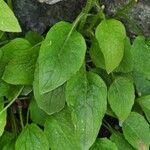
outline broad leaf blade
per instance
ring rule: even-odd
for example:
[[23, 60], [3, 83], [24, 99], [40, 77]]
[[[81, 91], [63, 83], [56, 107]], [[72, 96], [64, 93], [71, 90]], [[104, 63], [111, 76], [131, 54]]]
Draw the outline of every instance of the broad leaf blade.
[[139, 150], [149, 150], [150, 142], [150, 132], [149, 125], [144, 118], [144, 117], [137, 113], [133, 112], [132, 112], [128, 118], [127, 118], [123, 124], [123, 133], [127, 141], [135, 148]]
[[137, 101], [140, 105], [145, 114], [148, 121], [150, 122], [150, 95], [146, 95], [148, 96], [144, 96], [137, 99]]
[[90, 49], [90, 55], [93, 62], [96, 66], [97, 67], [104, 69], [105, 69], [105, 62], [103, 53], [102, 53], [98, 42], [97, 39], [93, 39], [91, 48]]
[[4, 133], [0, 138], [0, 150], [3, 150], [3, 148], [6, 144], [10, 142], [15, 138], [15, 134], [10, 132], [5, 131]]
[[135, 72], [140, 73], [144, 76], [142, 77], [147, 77], [145, 78], [150, 79], [150, 68], [149, 70], [150, 62], [150, 46], [148, 46], [146, 42], [144, 37], [139, 36], [139, 37], [136, 38], [133, 43], [131, 51], [132, 52], [133, 60], [134, 64], [133, 69]]
[[[0, 114], [0, 135], [1, 137], [4, 131], [4, 129], [6, 125], [6, 111]], [[3, 98], [0, 98], [0, 113], [4, 108], [4, 102]]]
[[127, 118], [131, 111], [132, 107], [134, 103], [135, 94], [134, 93], [134, 87], [132, 81], [130, 81], [130, 80], [126, 78], [120, 77], [121, 78], [117, 78], [112, 84], [109, 89], [108, 94], [108, 100], [111, 108], [118, 118], [120, 122], [120, 126], [126, 118]]
[[16, 142], [15, 149], [16, 150], [34, 150], [32, 149], [41, 150], [49, 150], [49, 145], [47, 140], [43, 132], [37, 125], [33, 124], [29, 125], [27, 125], [23, 130], [19, 136]]
[[44, 111], [39, 108], [35, 100], [32, 98], [32, 99], [29, 106], [30, 113], [30, 117], [33, 122], [42, 126], [44, 125], [46, 120], [48, 116]]
[[0, 48], [0, 50], [1, 50], [3, 54], [1, 59], [0, 60], [0, 77], [3, 75], [6, 65], [13, 59], [14, 55], [15, 55], [19, 53], [25, 49], [27, 49], [31, 47], [31, 44], [26, 40], [22, 38], [17, 38], [11, 41], [7, 44]]
[[16, 85], [32, 85], [33, 80], [34, 76], [35, 67], [37, 60], [37, 59], [39, 52], [39, 47], [30, 47], [30, 48], [22, 50], [17, 53], [14, 54], [12, 59], [11, 60], [7, 65], [5, 68], [5, 70], [2, 78], [5, 82]]
[[33, 88], [35, 99], [37, 103], [39, 108], [40, 108], [46, 113], [50, 115], [54, 113], [59, 112], [62, 108], [63, 110], [63, 108], [65, 104], [65, 86], [63, 85], [52, 91], [45, 93], [41, 94], [39, 90], [39, 74], [38, 63], [37, 63], [35, 72], [35, 76], [33, 84]]
[[4, 1], [5, 0], [0, 0], [0, 29], [1, 31], [12, 32], [21, 32], [21, 29], [17, 20], [12, 11], [7, 5]]
[[86, 47], [85, 41], [81, 34], [76, 31], [71, 32], [72, 26], [72, 25], [66, 22], [59, 22], [51, 28], [46, 37], [46, 38], [42, 44], [40, 51], [39, 58], [39, 83], [40, 91], [41, 93], [45, 93], [53, 90], [60, 86], [64, 83], [74, 74], [78, 71], [83, 63], [85, 55]]
[[96, 37], [99, 43], [100, 48], [104, 56], [106, 69], [108, 73], [112, 72], [120, 63], [123, 57], [124, 49], [124, 42], [126, 35], [126, 33], [124, 25], [119, 21], [114, 19], [109, 19], [111, 20], [103, 20], [99, 25], [96, 30]]
[[75, 128], [72, 122], [71, 113], [71, 112], [67, 107], [60, 112], [49, 117], [46, 122], [45, 125], [45, 134], [46, 134], [49, 141], [50, 147], [53, 150], [82, 150], [79, 145], [79, 143], [75, 132]]
[[115, 143], [114, 143], [108, 139], [106, 138], [100, 138], [102, 139], [97, 139], [95, 143], [90, 149], [91, 150], [118, 150], [118, 149]]
[[125, 39], [124, 52], [123, 58], [120, 64], [116, 69], [115, 71], [120, 72], [127, 73], [132, 71], [133, 69], [133, 58], [131, 52], [131, 45], [130, 40], [127, 36]]
[[72, 107], [72, 118], [74, 125], [76, 128], [76, 132], [80, 140], [80, 142], [82, 149], [89, 149], [92, 145], [96, 139], [97, 135], [98, 135], [102, 120], [106, 111], [107, 103], [107, 88], [104, 82], [97, 74], [90, 72], [87, 73], [83, 71], [80, 71], [73, 77], [68, 81], [66, 91], [66, 99], [68, 104], [71, 109]]
[[113, 142], [117, 145], [118, 149], [119, 150], [135, 150], [125, 139], [122, 134], [118, 133], [113, 133], [110, 138], [112, 142]]

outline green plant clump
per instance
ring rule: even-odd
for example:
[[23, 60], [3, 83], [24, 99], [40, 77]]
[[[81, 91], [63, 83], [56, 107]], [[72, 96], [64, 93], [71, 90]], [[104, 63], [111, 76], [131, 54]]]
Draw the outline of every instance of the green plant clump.
[[[137, 1], [131, 0], [124, 6], [117, 10], [116, 14], [112, 17], [108, 16], [104, 13], [104, 8], [98, 0], [88, 0], [82, 11], [73, 23], [63, 21], [59, 22], [52, 26], [46, 35], [41, 35], [30, 31], [23, 37], [14, 32], [22, 32], [19, 24], [11, 8], [10, 1], [0, 0], [0, 150], [83, 150], [149, 150], [150, 146], [150, 130], [149, 126], [150, 120], [150, 40], [145, 38], [139, 28], [126, 16], [127, 12]], [[136, 35], [135, 38], [130, 39], [127, 34], [124, 24], [118, 19], [121, 17], [125, 18]]]

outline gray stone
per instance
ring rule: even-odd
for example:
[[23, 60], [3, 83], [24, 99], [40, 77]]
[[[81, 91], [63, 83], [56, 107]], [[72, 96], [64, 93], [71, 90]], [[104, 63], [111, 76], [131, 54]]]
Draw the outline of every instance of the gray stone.
[[13, 3], [14, 11], [17, 17], [18, 18], [23, 30], [23, 32], [27, 32], [29, 30], [35, 31], [41, 33], [41, 34], [45, 32], [48, 28], [57, 22], [63, 20], [67, 21], [72, 22], [80, 12], [83, 6], [85, 0], [65, 0], [62, 2], [57, 3], [52, 5], [44, 4], [46, 3], [41, 3], [36, 0], [13, 0]]
[[50, 4], [54, 4], [63, 0], [37, 0], [42, 3], [46, 3], [52, 5]]
[[[73, 21], [82, 9], [83, 6], [86, 0], [13, 0], [14, 4], [14, 10], [25, 32], [29, 30], [37, 31], [37, 32], [41, 33], [45, 32], [48, 28], [57, 22], [61, 20], [69, 21]], [[139, 2], [131, 9], [127, 15], [131, 19], [140, 27], [145, 36], [150, 37], [150, 0], [139, 0]], [[105, 10], [107, 15], [109, 16], [113, 16], [116, 12], [116, 10], [124, 5], [128, 0], [111, 0], [111, 2], [108, 0], [102, 0], [102, 2], [105, 6]], [[122, 17], [119, 18], [125, 23], [130, 34], [134, 35], [135, 34], [132, 29], [133, 29], [129, 23]], [[37, 1], [41, 1], [43, 3], [41, 3]], [[49, 3], [50, 5], [46, 4], [44, 3]]]

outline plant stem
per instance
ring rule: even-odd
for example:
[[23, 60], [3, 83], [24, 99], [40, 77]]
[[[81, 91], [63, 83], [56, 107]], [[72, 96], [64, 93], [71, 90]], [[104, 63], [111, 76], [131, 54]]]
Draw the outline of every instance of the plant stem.
[[82, 12], [84, 15], [79, 27], [79, 31], [81, 31], [83, 28], [85, 24], [87, 17], [87, 15], [91, 9], [95, 2], [95, 0], [87, 0], [87, 2], [85, 8], [83, 8]]
[[16, 95], [8, 105], [1, 111], [0, 110], [0, 115], [8, 109], [16, 100], [18, 96], [19, 96], [23, 89], [23, 86]]
[[28, 124], [29, 120], [29, 116], [30, 114], [29, 107], [27, 111], [26, 124]]
[[23, 119], [22, 112], [22, 106], [20, 105], [18, 107], [19, 113], [20, 123], [23, 130], [24, 127]]
[[17, 128], [16, 119], [14, 115], [13, 109], [11, 108], [10, 112], [11, 124], [13, 133], [17, 136]]
[[108, 124], [106, 120], [103, 119], [103, 126], [111, 132], [111, 133], [115, 133], [115, 130]]
[[123, 15], [121, 14], [126, 14], [129, 10], [130, 9], [137, 3], [137, 0], [131, 0], [121, 8], [118, 9], [114, 17], [121, 16]]

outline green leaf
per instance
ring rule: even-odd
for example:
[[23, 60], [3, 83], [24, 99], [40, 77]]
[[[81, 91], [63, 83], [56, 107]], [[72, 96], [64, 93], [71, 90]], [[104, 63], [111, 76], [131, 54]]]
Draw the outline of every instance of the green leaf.
[[16, 93], [18, 93], [18, 92], [22, 86], [17, 85], [16, 87], [16, 85], [12, 85], [7, 83], [2, 80], [0, 80], [0, 97], [6, 96], [5, 97], [9, 100], [13, 99], [13, 98]]
[[144, 37], [140, 36], [136, 38], [133, 43], [131, 50], [133, 57], [134, 66], [133, 66], [134, 68], [133, 69], [135, 72], [143, 74], [143, 77], [147, 77], [145, 78], [150, 79], [150, 68], [149, 70], [150, 62], [150, 46], [147, 45]]
[[47, 136], [48, 141], [49, 139], [50, 148], [53, 150], [82, 150], [79, 145], [79, 141], [78, 140], [75, 132], [75, 128], [72, 122], [71, 113], [71, 112], [67, 107], [60, 112], [49, 117], [46, 122], [45, 125], [45, 133]]
[[25, 38], [26, 39], [33, 45], [37, 44], [44, 40], [44, 39], [45, 38], [36, 32], [30, 31], [26, 33]]
[[[0, 135], [1, 137], [4, 131], [4, 129], [6, 125], [6, 111], [1, 114], [0, 115]], [[4, 107], [4, 103], [3, 98], [0, 98], [0, 113], [2, 111]]]
[[0, 29], [1, 31], [12, 32], [21, 32], [21, 29], [17, 20], [12, 11], [7, 5], [4, 1], [5, 0], [0, 0]]
[[130, 40], [127, 36], [125, 39], [124, 51], [124, 55], [122, 60], [120, 64], [116, 69], [117, 72], [121, 72], [125, 73], [130, 72], [133, 70], [133, 58], [131, 52], [131, 45]]
[[126, 33], [124, 25], [119, 21], [114, 19], [109, 19], [111, 20], [103, 20], [99, 25], [96, 30], [96, 37], [99, 43], [100, 48], [104, 56], [106, 69], [108, 73], [112, 72], [120, 63], [123, 57], [124, 51], [124, 42], [126, 35]]
[[12, 141], [7, 142], [6, 146], [5, 144], [2, 150], [15, 150], [15, 140], [10, 140]]
[[66, 97], [67, 103], [70, 108], [72, 108], [72, 118], [74, 125], [76, 128], [76, 132], [80, 140], [81, 147], [85, 150], [90, 148], [96, 139], [97, 135], [98, 135], [99, 131], [102, 121], [103, 118], [107, 108], [107, 88], [104, 82], [97, 74], [90, 72], [88, 72], [80, 71], [68, 81], [66, 89]]
[[115, 143], [114, 143], [108, 139], [106, 138], [100, 138], [102, 139], [97, 139], [95, 143], [90, 149], [91, 150], [118, 150], [118, 149]]
[[35, 99], [37, 103], [39, 108], [40, 108], [45, 112], [50, 115], [54, 113], [58, 112], [64, 107], [65, 103], [65, 86], [63, 85], [52, 91], [42, 94], [40, 93], [39, 88], [39, 74], [38, 63], [37, 63], [35, 72], [35, 76], [33, 84], [33, 88]]
[[111, 108], [118, 118], [120, 122], [120, 126], [128, 116], [130, 114], [132, 107], [134, 103], [135, 94], [134, 93], [134, 87], [132, 81], [129, 80], [129, 79], [122, 77], [118, 78], [112, 83], [112, 84], [109, 89], [108, 94], [108, 100]]
[[99, 75], [105, 82], [108, 87], [109, 87], [113, 80], [113, 79], [112, 75], [107, 73], [106, 70], [99, 68], [96, 68], [92, 69], [92, 71], [93, 72]]
[[11, 139], [12, 141], [15, 137], [15, 134], [10, 132], [5, 131], [4, 133], [0, 138], [0, 150], [3, 150], [3, 148], [7, 143], [11, 142]]
[[113, 133], [110, 138], [112, 142], [113, 142], [117, 145], [118, 149], [119, 150], [135, 150], [125, 139], [123, 135], [120, 133]]
[[127, 141], [135, 148], [139, 150], [149, 150], [150, 140], [150, 132], [149, 125], [144, 118], [144, 117], [139, 114], [135, 112], [132, 112], [128, 118], [127, 118], [123, 124], [123, 133]]
[[31, 46], [31, 44], [26, 40], [22, 38], [17, 38], [11, 41], [7, 44], [0, 48], [0, 50], [1, 50], [3, 54], [2, 53], [2, 58], [0, 60], [0, 76], [1, 78], [3, 74], [5, 69], [5, 66], [13, 59], [14, 55], [16, 55], [26, 49], [30, 48]]
[[137, 94], [140, 96], [147, 95], [149, 95], [150, 93], [150, 80], [149, 80], [141, 74], [136, 72], [133, 72], [133, 80], [136, 87]]
[[32, 99], [29, 106], [30, 113], [30, 117], [33, 122], [42, 126], [43, 126], [46, 120], [46, 119], [48, 116], [44, 111], [39, 108], [35, 100], [32, 98]]
[[94, 38], [92, 42], [92, 45], [90, 49], [90, 55], [93, 62], [96, 66], [97, 67], [104, 69], [105, 69], [105, 63], [104, 56], [100, 48], [98, 41]]
[[137, 99], [137, 101], [140, 105], [145, 114], [148, 121], [150, 122], [150, 95], [146, 95], [148, 96], [144, 96]]
[[35, 67], [37, 59], [39, 52], [39, 47], [37, 46], [33, 47], [31, 47], [27, 49], [25, 49], [14, 54], [13, 58], [9, 62], [5, 68], [5, 70], [2, 78], [5, 82], [16, 85], [32, 85], [33, 80], [34, 76]]
[[16, 142], [15, 149], [16, 150], [34, 150], [32, 149], [37, 150], [49, 150], [49, 145], [47, 140], [46, 137], [41, 129], [35, 124], [30, 124], [32, 125], [27, 125], [23, 130], [19, 136]]
[[56, 24], [50, 29], [50, 30], [47, 35], [46, 38], [42, 44], [40, 51], [39, 58], [39, 83], [40, 91], [41, 93], [45, 93], [53, 90], [65, 83], [67, 80], [79, 70], [84, 61], [85, 54], [86, 50], [86, 44], [84, 39], [81, 34], [76, 31], [72, 31], [72, 25], [66, 22], [60, 22]]

